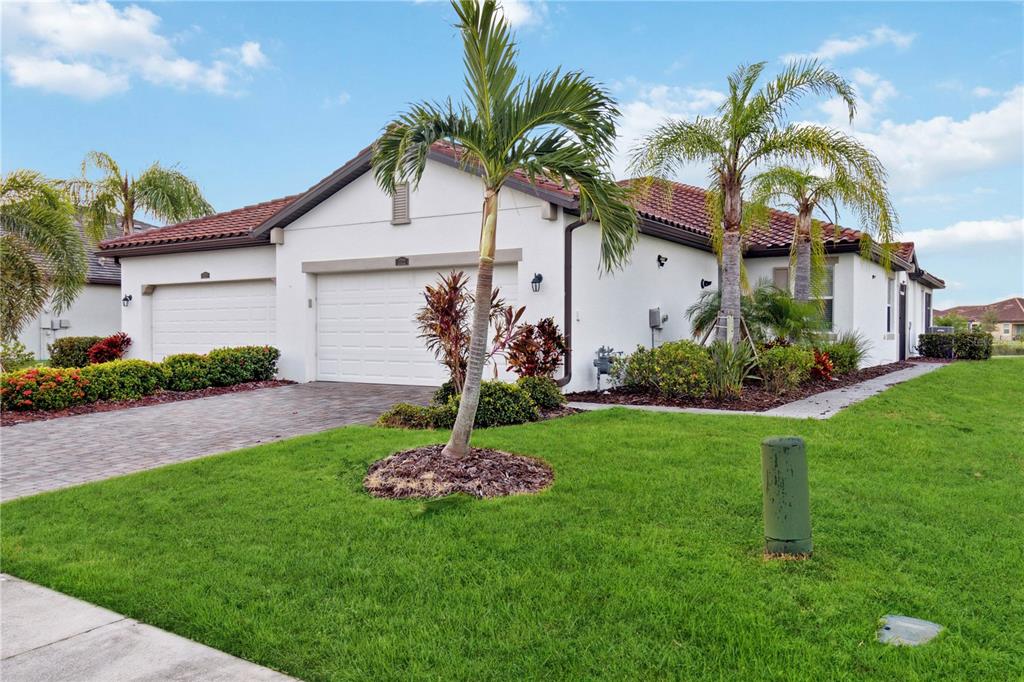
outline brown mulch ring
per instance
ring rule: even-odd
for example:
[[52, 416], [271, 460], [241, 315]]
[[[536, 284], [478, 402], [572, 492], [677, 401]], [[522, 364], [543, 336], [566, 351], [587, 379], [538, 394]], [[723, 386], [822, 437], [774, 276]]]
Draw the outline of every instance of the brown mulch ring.
[[372, 464], [363, 482], [366, 489], [373, 496], [393, 499], [441, 497], [461, 492], [480, 498], [535, 493], [550, 486], [554, 478], [554, 473], [550, 466], [541, 460], [490, 449], [472, 448], [470, 454], [464, 457], [455, 457], [443, 454], [443, 444], [436, 444], [395, 453]]
[[0, 426], [12, 426], [23, 423], [49, 420], [69, 416], [127, 409], [139, 407], [255, 390], [278, 387], [295, 383], [287, 380], [270, 380], [245, 383], [222, 387], [213, 387], [192, 391], [161, 391], [137, 400], [117, 401], [105, 401], [75, 406], [61, 410], [49, 411], [3, 411], [0, 415]]
[[760, 412], [808, 397], [819, 393], [849, 386], [893, 372], [911, 367], [914, 363], [904, 361], [866, 368], [828, 381], [811, 381], [783, 395], [778, 395], [758, 383], [752, 383], [744, 386], [742, 396], [737, 400], [717, 400], [709, 397], [689, 398], [670, 398], [618, 388], [602, 391], [591, 391], [570, 393], [566, 397], [571, 401], [610, 404], [633, 405], [652, 405]]

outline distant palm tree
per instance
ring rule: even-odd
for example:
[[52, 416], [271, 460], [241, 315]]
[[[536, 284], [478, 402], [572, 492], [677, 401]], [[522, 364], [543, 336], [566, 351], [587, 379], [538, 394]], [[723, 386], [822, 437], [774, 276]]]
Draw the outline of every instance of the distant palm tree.
[[825, 176], [782, 166], [767, 170], [752, 179], [751, 203], [780, 205], [796, 214], [790, 258], [794, 261], [794, 298], [798, 301], [809, 301], [823, 281], [825, 236], [820, 221], [813, 217], [816, 209], [838, 229], [838, 206], [846, 206], [858, 213], [862, 233], [861, 246], [865, 254], [870, 251], [873, 238], [883, 244], [882, 258], [887, 267], [895, 236], [897, 216], [888, 194], [884, 176], [880, 177], [873, 171], [881, 166], [870, 152], [865, 153], [871, 164], [866, 173], [857, 168], [839, 169]]
[[[838, 131], [817, 125], [785, 123], [786, 110], [805, 94], [836, 95], [846, 103], [851, 122], [855, 113], [855, 92], [847, 81], [815, 60], [792, 63], [772, 80], [755, 90], [765, 66], [765, 62], [740, 66], [728, 79], [728, 96], [718, 109], [718, 117], [698, 117], [692, 121], [666, 121], [643, 140], [632, 152], [631, 170], [642, 176], [668, 178], [690, 162], [709, 162], [711, 182], [707, 205], [714, 231], [714, 243], [720, 255], [722, 268], [722, 295], [718, 339], [724, 339], [728, 336], [726, 320], [731, 319], [738, 332], [741, 315], [741, 254], [743, 233], [755, 220], [757, 213], [744, 211], [743, 194], [749, 178], [759, 169], [782, 163], [820, 164], [830, 172], [846, 167], [858, 168], [884, 178], [884, 170], [859, 142]], [[738, 344], [741, 334], [735, 333], [732, 341]]]
[[489, 311], [486, 304], [491, 298], [499, 192], [513, 173], [520, 172], [532, 181], [543, 177], [578, 191], [581, 215], [600, 222], [602, 263], [607, 270], [625, 263], [637, 238], [635, 213], [628, 202], [627, 190], [614, 182], [607, 168], [614, 147], [617, 107], [606, 91], [582, 73], [553, 71], [529, 80], [518, 79], [515, 48], [507, 23], [494, 0], [453, 0], [464, 45], [466, 102], [455, 105], [451, 100], [416, 104], [386, 127], [374, 150], [374, 173], [379, 186], [393, 195], [399, 182], [420, 181], [432, 143], [448, 139], [462, 149], [462, 163], [479, 169], [483, 183], [483, 204], [475, 301], [466, 375], [458, 415], [445, 452], [457, 456], [467, 455], [480, 392], [480, 385], [486, 357]]
[[[116, 225], [123, 236], [134, 232], [136, 211], [144, 211], [165, 222], [174, 223], [211, 214], [213, 209], [203, 196], [197, 184], [174, 167], [168, 169], [155, 162], [137, 177], [131, 177], [120, 168], [110, 155], [102, 152], [90, 151], [82, 162], [82, 177], [68, 182], [68, 186], [77, 197], [84, 225], [89, 233], [110, 236], [107, 232]], [[101, 177], [95, 181], [88, 178], [89, 171], [93, 168], [101, 172]]]
[[57, 313], [68, 308], [85, 285], [88, 264], [85, 246], [74, 221], [74, 206], [65, 192], [53, 182], [33, 171], [16, 170], [3, 176], [0, 182], [0, 336], [5, 343], [15, 340], [25, 323], [39, 315], [48, 299]]

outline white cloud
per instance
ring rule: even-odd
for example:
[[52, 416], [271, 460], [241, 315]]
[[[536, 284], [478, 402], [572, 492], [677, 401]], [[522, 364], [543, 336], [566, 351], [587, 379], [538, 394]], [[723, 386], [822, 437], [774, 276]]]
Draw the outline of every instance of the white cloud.
[[239, 47], [242, 64], [252, 68], [259, 68], [265, 66], [268, 62], [266, 55], [262, 52], [260, 43], [252, 41], [246, 41]]
[[326, 97], [323, 102], [323, 108], [329, 108], [338, 107], [346, 105], [351, 99], [351, 95], [347, 91], [343, 91], [333, 96]]
[[[613, 168], [617, 178], [627, 175], [629, 152], [638, 141], [666, 120], [680, 120], [691, 119], [698, 115], [711, 114], [727, 95], [722, 92], [706, 88], [682, 87], [659, 84], [646, 84], [630, 78], [626, 82], [616, 84], [615, 89], [627, 91], [631, 97], [621, 105], [622, 116], [618, 131], [618, 152]], [[695, 169], [691, 172], [686, 172], [681, 179], [696, 184], [705, 184], [706, 169]]]
[[72, 95], [87, 99], [97, 99], [129, 89], [128, 78], [122, 75], [104, 73], [87, 64], [79, 63], [67, 63], [54, 59], [48, 59], [29, 56], [10, 56], [4, 62], [14, 85], [21, 87], [35, 87], [46, 91]]
[[539, 23], [547, 16], [548, 10], [546, 0], [500, 0], [501, 10], [511, 26], [516, 27]]
[[135, 4], [120, 9], [105, 0], [78, 2], [61, 0], [53, 3], [4, 3], [3, 10], [4, 65], [14, 84], [90, 99], [96, 99], [127, 90], [133, 77], [139, 77], [151, 83], [180, 88], [196, 88], [219, 94], [230, 93], [233, 78], [244, 77], [249, 69], [265, 66], [268, 60], [257, 42], [245, 42], [239, 47], [220, 50], [224, 58], [205, 62], [181, 56], [173, 45], [175, 41], [159, 33], [160, 16]]
[[916, 248], [926, 248], [933, 251], [944, 250], [951, 250], [982, 243], [1024, 240], [1024, 218], [1008, 218], [991, 220], [961, 221], [944, 228], [926, 229], [904, 232], [901, 236], [902, 240], [915, 242]]
[[[859, 128], [868, 128], [873, 125], [878, 114], [885, 109], [887, 102], [899, 94], [894, 85], [877, 74], [856, 67], [852, 72], [852, 80], [858, 91], [855, 125]], [[829, 124], [835, 127], [844, 128], [850, 125], [847, 104], [841, 98], [833, 98], [820, 104], [819, 108], [827, 115]]]
[[979, 86], [972, 89], [971, 94], [976, 97], [983, 98], [995, 96], [999, 93], [998, 92], [990, 88], [982, 86]]
[[889, 171], [893, 187], [899, 190], [918, 188], [939, 179], [954, 177], [970, 172], [1021, 164], [1024, 144], [1024, 87], [1018, 86], [991, 110], [974, 113], [960, 121], [946, 115], [905, 123], [897, 123], [890, 120], [882, 121], [875, 131], [854, 133], [877, 153]]
[[818, 59], [826, 61], [830, 61], [838, 57], [846, 56], [857, 53], [869, 48], [891, 45], [901, 49], [909, 47], [915, 38], [915, 34], [903, 33], [883, 25], [871, 30], [867, 33], [846, 38], [831, 38], [822, 42], [816, 50], [806, 53], [790, 53], [782, 56], [783, 61], [795, 61], [803, 59]]

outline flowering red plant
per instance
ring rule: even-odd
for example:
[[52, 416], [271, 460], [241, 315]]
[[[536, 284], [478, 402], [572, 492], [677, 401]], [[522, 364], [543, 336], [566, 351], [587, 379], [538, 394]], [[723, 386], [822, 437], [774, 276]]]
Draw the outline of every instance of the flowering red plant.
[[114, 360], [121, 359], [131, 344], [131, 340], [129, 336], [122, 332], [118, 332], [101, 340], [89, 348], [88, 353], [89, 362], [92, 364], [97, 364]]
[[811, 370], [811, 374], [813, 379], [828, 381], [832, 379], [834, 368], [832, 360], [827, 352], [814, 349], [814, 364]]

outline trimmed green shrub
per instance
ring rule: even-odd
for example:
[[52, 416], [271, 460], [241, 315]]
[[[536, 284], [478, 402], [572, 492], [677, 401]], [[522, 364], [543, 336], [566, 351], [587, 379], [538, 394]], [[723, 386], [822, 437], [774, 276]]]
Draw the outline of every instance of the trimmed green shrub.
[[917, 351], [924, 357], [978, 360], [988, 359], [992, 356], [993, 339], [990, 333], [982, 331], [967, 331], [950, 334], [927, 333], [919, 335]]
[[782, 394], [794, 389], [809, 379], [811, 371], [814, 365], [814, 355], [811, 349], [798, 346], [778, 346], [763, 350], [758, 357], [758, 365], [762, 379], [767, 387], [772, 391], [778, 394]]
[[91, 348], [105, 337], [95, 336], [69, 336], [57, 339], [48, 345], [50, 357], [50, 366], [55, 367], [84, 367], [90, 364], [88, 353]]
[[425, 406], [408, 403], [399, 403], [380, 415], [376, 423], [378, 426], [392, 428], [423, 429], [434, 428], [435, 414], [437, 410], [437, 406]]
[[632, 354], [613, 363], [613, 374], [623, 386], [636, 390], [645, 391], [671, 397], [693, 397], [702, 395], [708, 390], [708, 378], [712, 365], [707, 349], [691, 341], [681, 340], [665, 343], [652, 350], [639, 346]]
[[167, 372], [167, 379], [166, 386], [169, 390], [180, 391], [200, 390], [211, 386], [208, 356], [187, 353], [168, 356], [164, 359], [162, 364]]
[[924, 357], [937, 358], [952, 358], [953, 354], [953, 348], [954, 334], [938, 333], [919, 334], [917, 348], [919, 354]]
[[6, 410], [60, 410], [86, 402], [86, 392], [89, 383], [79, 368], [62, 368], [34, 367], [24, 370], [3, 374], [0, 378], [0, 407]]
[[82, 368], [81, 372], [88, 382], [85, 403], [103, 400], [121, 401], [138, 399], [151, 394], [163, 388], [167, 381], [167, 370], [160, 364], [137, 359], [127, 359], [95, 364]]
[[557, 383], [548, 376], [523, 376], [517, 380], [517, 385], [523, 388], [540, 410], [552, 410], [560, 408], [566, 403], [566, 399]]
[[970, 360], [988, 360], [992, 354], [993, 338], [990, 333], [982, 331], [973, 331], [971, 332], [958, 332], [953, 335], [953, 353], [955, 358]]
[[11, 372], [25, 368], [35, 363], [36, 359], [34, 354], [28, 350], [19, 340], [15, 339], [0, 343], [0, 371]]
[[213, 386], [226, 386], [255, 381], [264, 381], [272, 379], [276, 373], [277, 361], [280, 355], [280, 350], [269, 346], [246, 346], [242, 347], [224, 348], [212, 350], [206, 355], [210, 382]]
[[450, 379], [441, 385], [434, 393], [432, 398], [435, 405], [446, 405], [451, 398], [457, 395], [454, 383]]
[[[474, 427], [479, 428], [523, 423], [536, 420], [540, 417], [537, 406], [526, 391], [518, 385], [493, 380], [481, 382], [480, 400], [475, 418]], [[461, 396], [453, 396], [447, 403], [448, 412], [439, 411], [435, 418], [440, 422], [446, 422], [449, 414], [452, 420], [451, 424], [445, 424], [444, 428], [450, 428], [454, 421]]]
[[832, 363], [834, 375], [843, 375], [859, 370], [862, 363], [867, 354], [870, 344], [862, 335], [856, 332], [843, 332], [833, 342], [817, 346], [820, 353], [827, 353]]

